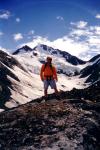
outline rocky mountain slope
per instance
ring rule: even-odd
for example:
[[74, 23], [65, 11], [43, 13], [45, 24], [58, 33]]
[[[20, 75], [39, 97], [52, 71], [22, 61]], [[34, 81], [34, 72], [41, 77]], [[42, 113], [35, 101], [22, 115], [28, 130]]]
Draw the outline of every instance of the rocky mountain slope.
[[92, 99], [88, 97], [91, 93], [90, 92], [92, 89], [93, 91], [95, 87], [90, 87], [86, 89], [86, 93], [85, 97], [80, 98], [80, 97], [76, 98], [77, 92], [80, 96], [82, 92], [83, 91], [78, 90], [71, 92], [61, 92], [60, 97], [62, 98], [59, 100], [55, 99], [55, 96], [51, 94], [47, 102], [42, 102], [43, 98], [39, 98], [29, 103], [20, 106], [9, 111], [2, 112], [0, 115], [0, 148], [6, 150], [12, 150], [10, 149], [19, 150], [29, 150], [27, 149], [37, 150], [41, 149], [42, 150], [62, 150], [60, 149], [69, 150], [99, 150], [100, 148], [100, 93], [99, 95], [100, 87], [100, 83], [98, 83], [96, 91], [96, 95], [98, 95], [98, 98], [94, 96]]
[[[0, 51], [0, 111], [4, 110], [3, 109], [15, 107], [21, 104], [23, 104], [31, 100], [37, 96], [34, 97], [35, 89], [37, 85], [37, 84], [34, 83], [34, 80], [37, 80], [38, 77], [36, 75], [32, 76], [20, 63], [20, 62], [11, 55], [6, 53], [2, 51]], [[39, 87], [38, 87], [38, 93], [37, 98], [40, 93], [40, 95], [42, 94], [41, 90], [39, 94]], [[40, 85], [40, 88], [42, 88], [42, 84]]]
[[85, 82], [90, 82], [91, 84], [99, 80], [100, 80], [100, 55], [98, 55], [94, 57], [86, 63], [88, 63], [88, 65], [80, 71], [81, 77], [80, 75], [81, 78], [88, 77]]
[[94, 84], [93, 84], [87, 88], [83, 89], [79, 89], [73, 88], [70, 92], [68, 91], [67, 90], [66, 94], [62, 93], [62, 97], [64, 97], [64, 95], [68, 97], [69, 98], [74, 98], [83, 99], [84, 100], [85, 99], [90, 100], [96, 102], [100, 102], [100, 80], [98, 81]]

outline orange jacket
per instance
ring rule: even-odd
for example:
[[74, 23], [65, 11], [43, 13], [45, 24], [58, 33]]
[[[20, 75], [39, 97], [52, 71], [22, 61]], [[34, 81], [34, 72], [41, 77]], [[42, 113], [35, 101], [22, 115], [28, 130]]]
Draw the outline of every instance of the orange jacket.
[[41, 80], [47, 79], [46, 78], [46, 76], [52, 76], [53, 78], [54, 79], [59, 80], [57, 78], [57, 74], [56, 69], [53, 65], [52, 68], [48, 65], [46, 65], [46, 68], [44, 63], [41, 68], [40, 74]]

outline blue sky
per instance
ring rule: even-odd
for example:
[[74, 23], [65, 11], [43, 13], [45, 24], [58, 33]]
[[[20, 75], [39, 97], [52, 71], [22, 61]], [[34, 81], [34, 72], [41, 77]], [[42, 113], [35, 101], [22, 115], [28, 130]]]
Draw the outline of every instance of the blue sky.
[[0, 49], [3, 49], [7, 51], [11, 52], [22, 46], [26, 44], [33, 48], [35, 46], [40, 43], [46, 44], [55, 48], [58, 48], [66, 51], [83, 59], [89, 59], [99, 53], [100, 47], [100, 1], [98, 0], [1, 0], [0, 3]]

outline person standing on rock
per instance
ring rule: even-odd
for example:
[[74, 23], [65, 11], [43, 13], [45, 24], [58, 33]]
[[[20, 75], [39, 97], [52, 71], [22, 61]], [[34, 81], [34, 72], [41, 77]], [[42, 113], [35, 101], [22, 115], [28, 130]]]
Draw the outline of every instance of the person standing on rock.
[[44, 85], [44, 95], [46, 100], [47, 100], [48, 94], [47, 93], [49, 85], [52, 89], [54, 89], [56, 96], [58, 95], [58, 90], [57, 89], [56, 82], [58, 81], [56, 69], [52, 64], [52, 58], [51, 57], [47, 57], [46, 59], [46, 63], [42, 65], [40, 73], [41, 80], [43, 81]]

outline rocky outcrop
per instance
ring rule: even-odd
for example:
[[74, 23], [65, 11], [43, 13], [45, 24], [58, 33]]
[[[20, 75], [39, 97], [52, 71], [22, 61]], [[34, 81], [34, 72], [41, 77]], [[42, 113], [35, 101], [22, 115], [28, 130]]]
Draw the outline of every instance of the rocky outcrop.
[[[78, 92], [74, 90], [74, 94], [72, 95], [73, 91], [72, 93], [61, 92], [60, 96], [60, 100], [56, 100], [55, 95], [49, 95], [48, 100], [47, 102], [43, 102], [44, 97], [31, 101], [31, 102], [24, 105], [22, 105], [9, 111], [3, 112], [0, 115], [0, 148], [5, 150], [9, 150], [13, 149], [18, 150], [26, 150], [30, 149], [39, 150], [39, 149], [44, 150], [50, 149], [51, 150], [56, 149], [54, 150], [59, 150], [63, 149], [68, 150], [99, 150], [100, 148], [100, 111], [100, 107], [99, 102], [93, 101], [93, 100], [77, 98], [71, 98]], [[69, 94], [71, 99], [69, 99], [68, 94]], [[89, 88], [88, 87], [87, 91], [91, 89]], [[98, 107], [99, 109], [97, 109], [97, 105]]]
[[88, 82], [93, 83], [99, 80], [100, 80], [100, 55], [98, 55], [96, 56], [89, 60], [91, 61], [87, 62], [90, 63], [89, 65], [80, 71], [80, 77], [82, 78], [87, 77], [86, 82], [87, 83]]
[[21, 69], [25, 71], [25, 70], [17, 60], [13, 57], [5, 52], [1, 50], [0, 51], [0, 66], [3, 64], [10, 68], [14, 68], [12, 67], [17, 66]]
[[96, 82], [87, 88], [83, 89], [76, 89], [74, 88], [73, 90], [64, 92], [61, 93], [62, 97], [66, 97], [67, 95], [67, 98], [72, 98], [85, 99], [90, 100], [96, 102], [100, 102], [100, 81], [99, 81], [97, 82]]
[[17, 81], [19, 81], [18, 77], [14, 74], [11, 72], [11, 70], [2, 63], [0, 61], [0, 88], [1, 86], [0, 95], [0, 108], [5, 109], [6, 109], [5, 105], [6, 101], [8, 101], [10, 99], [11, 93], [10, 88], [13, 89], [11, 81], [6, 77], [9, 76], [16, 80]]

